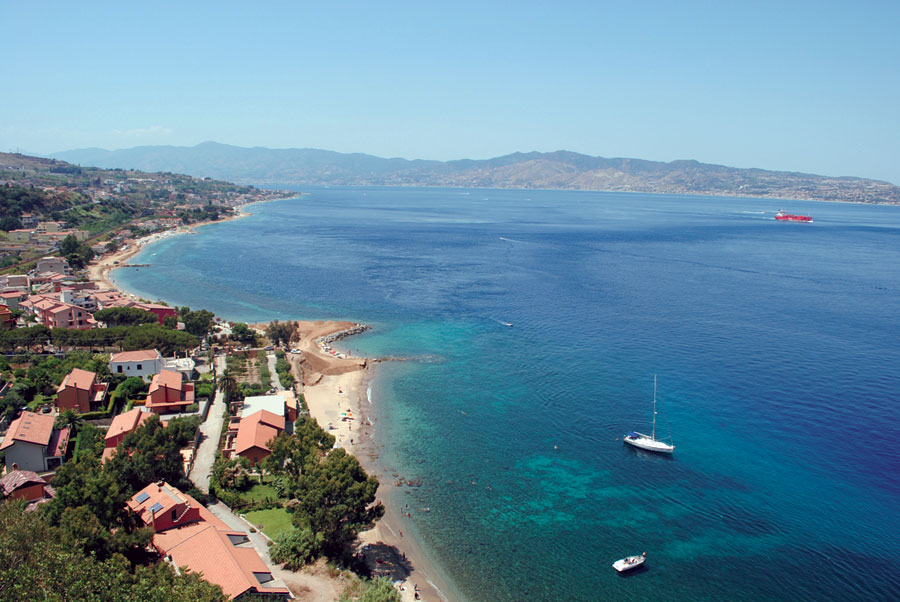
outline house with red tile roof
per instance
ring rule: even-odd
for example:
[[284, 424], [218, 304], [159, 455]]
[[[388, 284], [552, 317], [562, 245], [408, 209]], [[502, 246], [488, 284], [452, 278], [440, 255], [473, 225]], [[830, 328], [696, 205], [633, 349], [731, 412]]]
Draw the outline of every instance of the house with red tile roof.
[[97, 324], [90, 312], [76, 305], [64, 302], [48, 294], [31, 295], [27, 300], [23, 301], [19, 304], [21, 309], [37, 318], [37, 322], [51, 328], [69, 328], [83, 330], [95, 328]]
[[42, 472], [54, 469], [62, 463], [68, 446], [70, 432], [69, 427], [54, 429], [55, 416], [23, 411], [19, 418], [13, 421], [0, 447], [0, 451], [5, 452], [5, 462], [7, 467], [12, 467], [15, 463], [20, 469]]
[[180, 373], [163, 368], [159, 373], [153, 376], [146, 401], [145, 407], [156, 413], [167, 413], [184, 411], [190, 405], [194, 403], [194, 387], [193, 383], [184, 382]]
[[0, 304], [0, 329], [9, 330], [14, 328], [16, 321], [14, 317], [10, 308], [5, 305]]
[[96, 299], [102, 306], [103, 309], [114, 307], [131, 307], [143, 310], [155, 314], [160, 325], [164, 324], [165, 318], [171, 316], [177, 318], [177, 310], [172, 307], [155, 303], [147, 303], [139, 302], [125, 296], [109, 296], [104, 298], [102, 303], [100, 299]]
[[27, 299], [28, 293], [24, 291], [9, 291], [0, 293], [0, 302], [11, 309], [19, 309], [19, 303]]
[[268, 446], [268, 442], [285, 430], [285, 417], [265, 410], [261, 410], [241, 419], [237, 426], [237, 430], [233, 434], [233, 446], [231, 450], [233, 454], [250, 459], [250, 464], [256, 466], [266, 457], [271, 454], [271, 450]]
[[115, 449], [127, 435], [135, 431], [148, 420], [152, 413], [145, 411], [141, 408], [136, 408], [118, 415], [114, 417], [109, 427], [105, 436], [105, 449]]
[[164, 362], [162, 357], [158, 350], [148, 350], [128, 351], [114, 354], [111, 356], [109, 365], [111, 373], [124, 375], [128, 377], [133, 376], [137, 376], [142, 378], [146, 381], [151, 379], [152, 376], [160, 372], [164, 366]]
[[97, 382], [96, 373], [76, 368], [67, 375], [57, 389], [57, 406], [60, 410], [71, 409], [81, 413], [86, 413], [104, 404], [108, 389], [108, 384]]
[[32, 471], [24, 470], [18, 470], [14, 468], [0, 479], [0, 493], [4, 499], [23, 500], [30, 502], [50, 497], [52, 488], [47, 489], [47, 482], [36, 473]]
[[154, 528], [153, 546], [166, 560], [181, 570], [200, 574], [206, 581], [220, 586], [227, 597], [234, 600], [246, 595], [264, 595], [279, 599], [291, 598], [289, 590], [274, 580], [270, 568], [264, 563], [250, 543], [249, 536], [244, 532], [231, 529], [192, 497], [164, 482], [148, 485], [127, 502], [128, 507], [139, 516], [141, 522]]

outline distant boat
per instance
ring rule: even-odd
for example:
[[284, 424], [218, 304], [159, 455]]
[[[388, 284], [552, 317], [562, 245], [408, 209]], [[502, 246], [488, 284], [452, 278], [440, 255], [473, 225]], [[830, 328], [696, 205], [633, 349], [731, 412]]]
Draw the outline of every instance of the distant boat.
[[643, 565], [646, 560], [646, 551], [641, 555], [628, 557], [618, 560], [611, 565], [619, 572], [623, 572], [634, 569]]
[[[633, 431], [627, 434], [624, 438], [625, 443], [641, 449], [654, 452], [671, 454], [674, 452], [675, 446], [656, 439], [655, 434], [655, 429], [657, 413], [656, 406], [657, 402], [656, 398], [657, 390], [657, 378], [654, 374], [653, 418], [652, 421], [652, 430], [650, 436], [637, 432]], [[671, 436], [667, 437], [671, 440]]]
[[812, 222], [811, 216], [788, 214], [783, 210], [779, 210], [775, 215], [775, 219], [781, 221], [789, 221], [808, 222]]

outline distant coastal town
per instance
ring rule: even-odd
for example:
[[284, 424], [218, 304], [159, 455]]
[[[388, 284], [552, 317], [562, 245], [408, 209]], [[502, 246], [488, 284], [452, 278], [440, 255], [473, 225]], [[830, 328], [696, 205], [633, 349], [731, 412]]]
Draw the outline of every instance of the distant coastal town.
[[[293, 599], [310, 600], [440, 600], [438, 576], [402, 540], [403, 515], [384, 503], [386, 484], [371, 474], [379, 469], [364, 400], [372, 362], [333, 347], [339, 339], [364, 331], [367, 326], [348, 322], [274, 322], [266, 324], [233, 323], [206, 311], [138, 297], [117, 288], [109, 272], [124, 265], [148, 243], [239, 215], [242, 204], [284, 197], [281, 193], [168, 174], [68, 172], [56, 162], [21, 160], [13, 166], [6, 155], [0, 159], [0, 193], [5, 195], [4, 273], [0, 277], [0, 447], [3, 462], [0, 548], [9, 554], [27, 544], [34, 552], [21, 561], [44, 585], [80, 599], [79, 589], [112, 592], [116, 600], [138, 600], [145, 588], [158, 588], [171, 600]], [[30, 584], [15, 579], [5, 580], [0, 570], [0, 591], [12, 600]], [[69, 568], [59, 572], [49, 559], [58, 559]]]

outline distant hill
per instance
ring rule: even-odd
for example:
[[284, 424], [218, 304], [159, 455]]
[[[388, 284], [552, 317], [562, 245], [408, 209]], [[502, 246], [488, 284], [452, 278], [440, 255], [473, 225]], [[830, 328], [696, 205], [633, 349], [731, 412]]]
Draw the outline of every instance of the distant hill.
[[260, 147], [249, 148], [206, 142], [193, 147], [147, 146], [121, 150], [83, 149], [54, 153], [52, 157], [77, 164], [101, 167], [173, 172], [267, 186], [318, 185], [374, 185], [566, 189], [761, 197], [900, 204], [900, 187], [887, 182], [851, 177], [832, 177], [800, 173], [736, 168], [687, 160], [659, 162], [636, 159], [594, 157], [566, 151], [518, 153], [485, 160], [436, 161], [378, 157], [359, 153], [348, 154], [316, 149], [271, 149]]

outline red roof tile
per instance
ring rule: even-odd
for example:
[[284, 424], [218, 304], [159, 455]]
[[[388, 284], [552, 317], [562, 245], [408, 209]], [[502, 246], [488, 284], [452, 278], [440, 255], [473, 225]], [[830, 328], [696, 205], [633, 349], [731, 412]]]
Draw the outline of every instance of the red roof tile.
[[128, 434], [134, 431], [153, 414], [144, 411], [140, 408], [135, 408], [127, 412], [118, 415], [113, 419], [105, 436], [105, 440], [109, 440], [113, 439], [119, 435]]
[[14, 442], [19, 441], [47, 446], [53, 435], [53, 426], [55, 419], [52, 415], [43, 415], [28, 411], [23, 411], [20, 417], [13, 421], [0, 448], [2, 450], [12, 446]]
[[285, 424], [285, 418], [265, 410], [261, 410], [248, 417], [241, 419], [235, 441], [235, 453], [241, 454], [254, 447], [258, 447], [270, 451], [266, 444], [284, 430]]
[[15, 470], [10, 472], [0, 479], [0, 490], [4, 496], [8, 496], [21, 487], [33, 484], [39, 484], [46, 485], [46, 481], [35, 472], [24, 470]]
[[75, 368], [64, 378], [58, 389], [60, 391], [68, 387], [72, 387], [81, 390], [90, 391], [96, 380], [96, 373], [76, 368]]
[[115, 354], [111, 357], [110, 362], [148, 361], [160, 358], [160, 354], [156, 349], [150, 350], [128, 351]]

